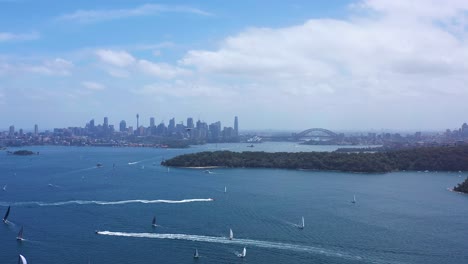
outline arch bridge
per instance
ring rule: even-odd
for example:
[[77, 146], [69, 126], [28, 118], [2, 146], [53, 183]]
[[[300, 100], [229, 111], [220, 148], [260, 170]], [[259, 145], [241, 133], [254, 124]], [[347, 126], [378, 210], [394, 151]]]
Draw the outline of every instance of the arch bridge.
[[310, 128], [294, 135], [295, 140], [303, 140], [309, 138], [318, 138], [321, 140], [333, 140], [338, 138], [338, 134], [329, 130], [321, 128]]

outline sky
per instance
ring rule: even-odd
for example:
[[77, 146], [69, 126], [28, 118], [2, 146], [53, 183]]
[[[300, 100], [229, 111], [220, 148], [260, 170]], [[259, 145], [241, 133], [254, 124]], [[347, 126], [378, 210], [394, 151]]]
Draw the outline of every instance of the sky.
[[136, 113], [140, 114], [140, 124], [148, 126], [150, 117], [167, 124], [173, 116], [178, 124], [190, 117], [211, 123], [220, 120], [223, 126], [233, 126], [234, 116], [238, 116], [240, 129], [273, 129], [302, 130], [315, 127], [337, 130], [362, 130], [377, 129], [427, 130], [455, 128], [468, 121], [468, 1], [464, 0], [337, 0], [325, 1], [291, 0], [226, 1], [222, 0], [186, 1], [115, 0], [111, 1], [0, 0], [0, 130], [13, 126], [31, 131], [36, 123], [41, 130], [57, 127], [82, 126], [93, 118], [100, 124], [107, 115], [110, 124], [118, 125], [121, 120], [126, 120], [128, 125], [136, 125]]

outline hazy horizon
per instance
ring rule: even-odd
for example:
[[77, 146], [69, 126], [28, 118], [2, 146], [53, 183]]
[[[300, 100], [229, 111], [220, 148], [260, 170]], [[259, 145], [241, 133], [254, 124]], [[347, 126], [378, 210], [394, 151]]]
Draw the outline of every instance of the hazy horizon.
[[2, 116], [0, 127], [30, 130], [38, 123], [40, 130], [73, 126], [83, 126], [92, 118], [99, 124], [106, 115], [110, 124], [118, 125], [121, 119], [135, 127], [135, 114], [140, 113], [140, 124], [149, 125], [149, 117], [156, 117], [156, 123], [175, 117], [177, 123], [191, 117], [211, 123], [220, 120], [223, 126], [233, 126], [234, 116], [239, 116], [239, 130], [300, 130], [317, 127], [333, 130], [371, 130], [440, 131], [457, 128], [468, 121], [468, 88], [468, 39], [466, 14], [468, 7], [467, 1], [405, 0], [308, 1], [304, 0], [282, 2], [262, 1], [233, 1], [220, 3], [216, 1], [90, 1], [70, 2], [19, 0], [0, 1], [0, 109]]

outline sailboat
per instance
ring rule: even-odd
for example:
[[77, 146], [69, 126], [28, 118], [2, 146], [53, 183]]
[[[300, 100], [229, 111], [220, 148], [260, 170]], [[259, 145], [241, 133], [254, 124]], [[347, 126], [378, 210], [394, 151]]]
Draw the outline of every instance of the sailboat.
[[27, 262], [26, 258], [22, 255], [20, 253], [18, 260], [18, 264], [27, 264]]
[[229, 238], [229, 240], [232, 240], [233, 238], [233, 233], [232, 229], [230, 229]]
[[198, 249], [195, 249], [195, 251], [193, 257], [196, 259], [200, 258], [199, 257]]
[[170, 171], [170, 168], [168, 166], [167, 168], [167, 173], [171, 172]]
[[353, 199], [352, 203], [354, 203], [352, 204], [356, 203], [356, 196], [354, 194]]
[[22, 226], [19, 232], [17, 237], [15, 238], [19, 241], [23, 241], [24, 240], [23, 235], [23, 226]]
[[237, 256], [241, 258], [244, 258], [246, 255], [246, 248], [245, 246], [242, 252], [243, 253], [238, 254]]
[[301, 229], [304, 229], [305, 225], [304, 217], [302, 217], [302, 221], [301, 225], [297, 226]]
[[227, 193], [227, 187], [225, 185], [224, 192], [225, 193]]
[[3, 187], [3, 191], [6, 191], [7, 187], [7, 185], [6, 183]]
[[5, 216], [4, 214], [3, 222], [5, 223], [9, 222], [7, 221], [10, 211], [10, 205], [7, 210]]
[[152, 222], [152, 227], [156, 227], [157, 226], [156, 222], [156, 218], [154, 215]]

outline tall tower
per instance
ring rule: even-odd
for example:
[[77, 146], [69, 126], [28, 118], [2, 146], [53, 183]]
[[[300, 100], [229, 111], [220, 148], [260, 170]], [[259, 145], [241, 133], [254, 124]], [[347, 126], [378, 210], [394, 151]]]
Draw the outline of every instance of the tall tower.
[[103, 126], [107, 128], [108, 126], [108, 117], [104, 117], [104, 121]]
[[137, 120], [137, 130], [139, 127], [139, 115], [137, 112], [136, 116]]
[[155, 119], [156, 118], [152, 117], [150, 119], [150, 127], [155, 127]]
[[37, 136], [38, 134], [38, 126], [36, 123], [34, 126], [34, 135]]
[[239, 135], [238, 128], [238, 118], [239, 117], [235, 116], [234, 125], [234, 136], [238, 137], [237, 136]]

